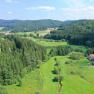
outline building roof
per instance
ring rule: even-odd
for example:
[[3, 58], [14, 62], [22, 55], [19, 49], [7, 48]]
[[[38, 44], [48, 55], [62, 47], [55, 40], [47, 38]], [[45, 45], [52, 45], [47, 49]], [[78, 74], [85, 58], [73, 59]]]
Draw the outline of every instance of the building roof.
[[94, 54], [90, 54], [89, 57], [90, 60], [94, 60]]

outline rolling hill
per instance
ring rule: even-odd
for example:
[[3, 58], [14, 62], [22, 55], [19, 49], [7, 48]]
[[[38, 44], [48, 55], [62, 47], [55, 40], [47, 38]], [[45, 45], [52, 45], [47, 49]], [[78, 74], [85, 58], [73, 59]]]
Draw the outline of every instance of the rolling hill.
[[54, 28], [59, 27], [62, 23], [62, 21], [53, 20], [47, 19], [43, 19], [45, 20], [0, 20], [0, 27], [4, 27], [4, 31], [5, 30], [17, 32], [28, 32], [33, 31], [44, 30], [48, 28]]

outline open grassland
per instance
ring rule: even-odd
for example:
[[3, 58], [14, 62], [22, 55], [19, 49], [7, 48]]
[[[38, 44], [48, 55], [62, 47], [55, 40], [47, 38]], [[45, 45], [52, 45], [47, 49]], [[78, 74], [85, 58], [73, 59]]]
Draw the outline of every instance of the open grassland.
[[50, 31], [51, 33], [53, 29], [47, 29], [45, 30], [36, 31], [30, 32], [16, 32], [17, 35], [27, 35], [32, 34], [36, 36], [38, 35], [39, 36], [44, 36], [50, 33]]
[[55, 41], [47, 39], [43, 39], [35, 38], [31, 37], [33, 38], [30, 37], [27, 37], [27, 38], [32, 40], [36, 43], [43, 46], [47, 47], [60, 46], [68, 45], [68, 43], [63, 41]]
[[[76, 60], [69, 64], [65, 64], [65, 61], [69, 61], [70, 60], [66, 57], [68, 56], [57, 56], [56, 59], [57, 57], [58, 62], [60, 62], [62, 70], [62, 75], [64, 78], [62, 82], [63, 85], [61, 90], [61, 94], [94, 94], [94, 68], [88, 64], [88, 60], [84, 58], [79, 61], [77, 60], [76, 62]], [[7, 87], [6, 86], [8, 93], [9, 94], [57, 94], [58, 88], [58, 84], [57, 82], [53, 82], [52, 80], [55, 76], [51, 71], [53, 70], [55, 62], [54, 59], [55, 57], [54, 57], [50, 59], [46, 62], [41, 65], [40, 68], [35, 70], [30, 73], [29, 73], [24, 77], [22, 81], [23, 83], [21, 87], [19, 87], [15, 85], [11, 85]]]
[[[47, 47], [58, 46], [67, 45], [69, 43], [62, 41], [57, 41], [46, 39], [39, 38], [35, 38], [29, 35], [32, 34], [35, 36], [37, 35], [33, 32], [24, 32], [26, 33], [22, 32], [19, 32], [15, 34], [16, 35], [23, 36], [21, 37], [27, 38], [34, 41], [35, 42], [40, 45]], [[44, 31], [39, 31], [42, 32]]]
[[38, 34], [40, 36], [44, 36], [48, 34], [51, 34], [49, 33], [54, 31], [54, 28], [49, 29], [51, 28], [45, 30], [39, 31], [35, 34]]
[[59, 42], [46, 40], [36, 40], [36, 42], [43, 46], [48, 46], [46, 47], [51, 46], [49, 47], [53, 46], [56, 46], [67, 45], [67, 42], [63, 42], [61, 41]]

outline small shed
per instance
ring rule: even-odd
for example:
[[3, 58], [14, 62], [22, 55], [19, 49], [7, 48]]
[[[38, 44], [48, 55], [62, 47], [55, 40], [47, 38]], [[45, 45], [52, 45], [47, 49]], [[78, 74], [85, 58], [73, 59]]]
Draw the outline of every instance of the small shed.
[[94, 65], [94, 54], [90, 54], [89, 56], [89, 60], [92, 61], [92, 65]]

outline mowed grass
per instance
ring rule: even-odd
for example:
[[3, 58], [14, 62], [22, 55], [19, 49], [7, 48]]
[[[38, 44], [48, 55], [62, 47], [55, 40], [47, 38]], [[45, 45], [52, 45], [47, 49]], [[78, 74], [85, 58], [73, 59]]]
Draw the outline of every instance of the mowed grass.
[[[63, 41], [55, 41], [47, 39], [39, 39], [31, 38], [33, 41], [40, 45], [47, 47], [60, 46], [68, 45], [68, 43]], [[30, 39], [30, 38], [29, 37], [29, 39]]]
[[[54, 58], [57, 58], [58, 62], [60, 62], [61, 66], [62, 70], [61, 68], [62, 75], [64, 78], [62, 82], [63, 86], [62, 87], [61, 94], [94, 94], [94, 68], [92, 66], [88, 65], [87, 62], [87, 60], [85, 59], [80, 60], [80, 63], [79, 62], [79, 61], [74, 61], [74, 63], [72, 64], [65, 64], [65, 61], [70, 60], [66, 57], [68, 56], [56, 56], [58, 57], [53, 57], [46, 62], [41, 65], [40, 68], [35, 70], [30, 73], [29, 73], [24, 77], [22, 81], [23, 81], [23, 83], [21, 87], [19, 87], [15, 85], [11, 85], [6, 87], [6, 88], [8, 92], [8, 94], [38, 94], [36, 93], [41, 94], [57, 94], [58, 88], [58, 84], [57, 82], [53, 82], [52, 80], [55, 76], [51, 71], [53, 70], [54, 66], [55, 63]], [[84, 63], [86, 62], [86, 63], [86, 64], [82, 65], [84, 64], [81, 65], [81, 63], [85, 62]]]

